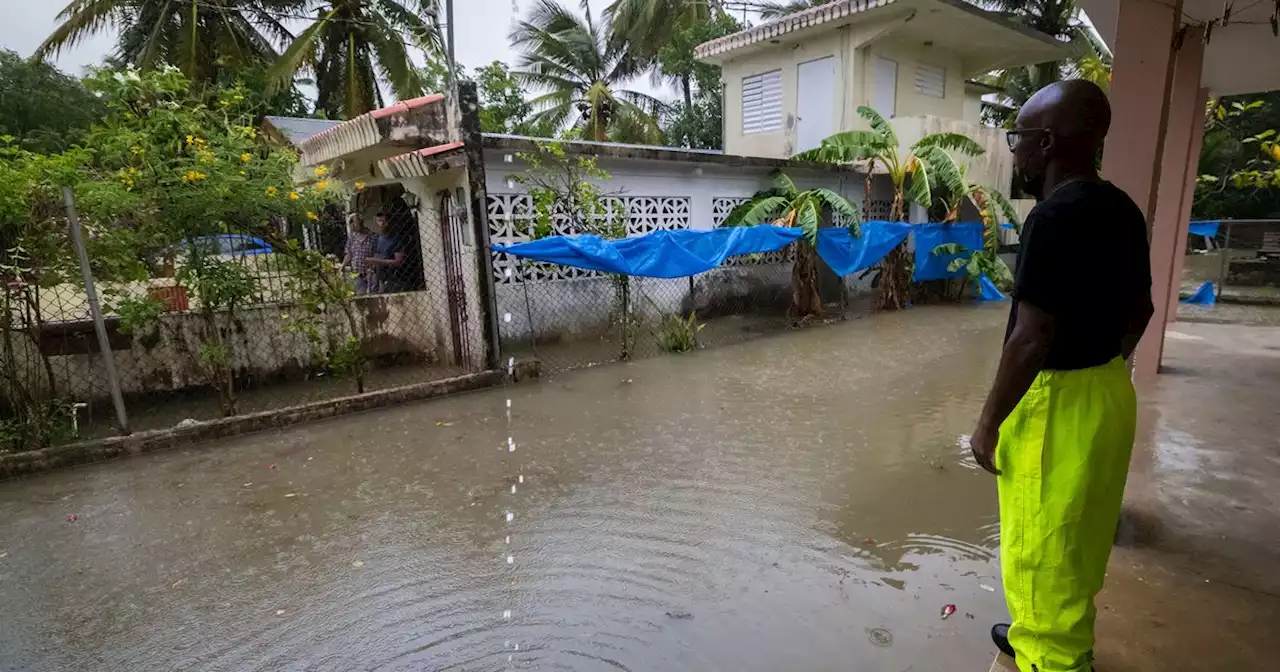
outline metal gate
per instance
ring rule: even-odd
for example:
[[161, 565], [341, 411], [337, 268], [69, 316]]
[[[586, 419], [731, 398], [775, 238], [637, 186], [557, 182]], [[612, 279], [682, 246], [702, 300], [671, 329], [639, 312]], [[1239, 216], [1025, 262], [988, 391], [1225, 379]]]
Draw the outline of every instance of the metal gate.
[[470, 367], [472, 353], [467, 325], [468, 319], [465, 277], [462, 271], [464, 258], [462, 247], [463, 234], [466, 223], [466, 212], [457, 203], [449, 191], [440, 191], [439, 214], [448, 306], [449, 309], [454, 363]]

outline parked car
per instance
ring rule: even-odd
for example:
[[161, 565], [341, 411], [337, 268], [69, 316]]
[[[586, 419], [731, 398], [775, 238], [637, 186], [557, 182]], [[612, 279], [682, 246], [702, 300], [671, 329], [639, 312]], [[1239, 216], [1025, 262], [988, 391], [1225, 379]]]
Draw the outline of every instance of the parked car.
[[198, 237], [186, 241], [186, 247], [191, 248], [197, 247], [220, 256], [233, 257], [268, 254], [273, 252], [272, 246], [260, 238], [244, 234], [219, 234]]

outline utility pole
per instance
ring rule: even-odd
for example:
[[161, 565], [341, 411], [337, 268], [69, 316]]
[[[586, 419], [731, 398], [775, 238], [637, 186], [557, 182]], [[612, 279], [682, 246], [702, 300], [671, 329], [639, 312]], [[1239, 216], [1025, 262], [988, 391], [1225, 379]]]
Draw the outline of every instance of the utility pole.
[[456, 80], [457, 80], [455, 50], [455, 13], [453, 0], [445, 0], [447, 19], [446, 29], [447, 33], [447, 53], [448, 67], [450, 75], [450, 83], [451, 93], [456, 97], [457, 93]]

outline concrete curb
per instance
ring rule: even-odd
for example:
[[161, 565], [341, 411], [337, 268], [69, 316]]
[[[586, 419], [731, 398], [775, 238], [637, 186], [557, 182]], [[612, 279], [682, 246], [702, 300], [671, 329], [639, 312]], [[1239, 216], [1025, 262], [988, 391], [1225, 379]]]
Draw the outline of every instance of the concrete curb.
[[187, 426], [137, 432], [130, 435], [98, 439], [19, 453], [0, 455], [0, 481], [38, 474], [61, 468], [193, 444], [197, 442], [237, 436], [379, 408], [477, 390], [538, 377], [541, 368], [535, 360], [518, 363], [510, 376], [504, 371], [493, 370], [278, 409], [196, 423]]

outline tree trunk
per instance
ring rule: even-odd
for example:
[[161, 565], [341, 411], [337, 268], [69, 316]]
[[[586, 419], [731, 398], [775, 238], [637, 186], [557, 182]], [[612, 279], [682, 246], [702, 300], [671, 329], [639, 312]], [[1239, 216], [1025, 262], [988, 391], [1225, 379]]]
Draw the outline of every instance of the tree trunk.
[[799, 319], [812, 315], [820, 315], [822, 311], [822, 303], [817, 284], [818, 280], [818, 260], [815, 248], [806, 241], [796, 242], [796, 257], [793, 266], [791, 289], [792, 293], [792, 317]]
[[683, 92], [685, 111], [691, 110], [692, 104], [691, 83], [689, 75], [687, 74], [681, 76], [681, 83]]
[[[890, 252], [882, 263], [882, 271], [880, 282], [879, 308], [883, 310], [898, 310], [906, 307], [910, 300], [910, 259], [906, 247], [905, 239]], [[891, 208], [890, 221], [903, 221], [905, 206], [902, 194], [896, 194]]]

